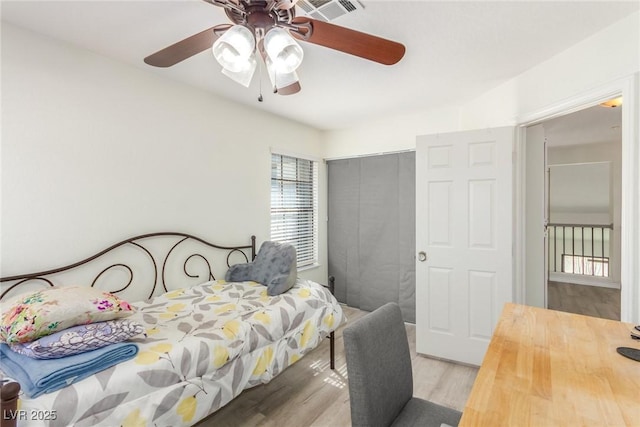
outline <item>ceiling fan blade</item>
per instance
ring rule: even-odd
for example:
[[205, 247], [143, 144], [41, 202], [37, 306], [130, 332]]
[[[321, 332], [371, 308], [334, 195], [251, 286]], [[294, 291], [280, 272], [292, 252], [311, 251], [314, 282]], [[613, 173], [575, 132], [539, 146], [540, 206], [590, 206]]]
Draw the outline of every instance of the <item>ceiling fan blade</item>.
[[288, 86], [277, 88], [277, 93], [281, 95], [291, 95], [297, 93], [301, 90], [301, 86], [298, 80], [295, 82], [288, 85]]
[[405, 50], [405, 46], [399, 43], [329, 23], [305, 17], [297, 17], [293, 20], [293, 24], [306, 24], [311, 26], [311, 32], [301, 26], [301, 30], [306, 33], [302, 35], [291, 30], [291, 34], [298, 39], [337, 50], [386, 65], [392, 65], [398, 62], [404, 56]]
[[174, 65], [212, 47], [213, 43], [220, 36], [215, 32], [224, 31], [232, 25], [226, 24], [222, 24], [208, 29], [189, 37], [144, 58], [144, 62], [150, 65], [158, 67], [169, 67]]

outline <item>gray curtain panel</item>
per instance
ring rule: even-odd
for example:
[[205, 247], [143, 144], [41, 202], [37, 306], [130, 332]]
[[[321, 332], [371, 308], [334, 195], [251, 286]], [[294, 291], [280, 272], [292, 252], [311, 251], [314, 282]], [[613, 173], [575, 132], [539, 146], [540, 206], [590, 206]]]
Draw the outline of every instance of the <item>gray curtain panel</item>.
[[388, 302], [397, 302], [401, 308], [404, 321], [415, 323], [415, 152], [408, 152], [328, 161], [328, 240], [329, 274], [336, 277], [336, 296], [339, 301], [364, 310], [372, 311]]

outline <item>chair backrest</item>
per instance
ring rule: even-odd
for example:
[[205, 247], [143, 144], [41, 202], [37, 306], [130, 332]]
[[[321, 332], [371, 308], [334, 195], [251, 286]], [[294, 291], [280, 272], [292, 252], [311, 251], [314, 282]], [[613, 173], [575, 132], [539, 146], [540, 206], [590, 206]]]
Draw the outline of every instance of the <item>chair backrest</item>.
[[395, 303], [388, 303], [346, 327], [343, 333], [347, 366], [351, 409], [352, 425], [372, 427], [377, 426], [389, 426], [413, 395], [413, 385], [411, 361], [406, 331], [399, 306]]

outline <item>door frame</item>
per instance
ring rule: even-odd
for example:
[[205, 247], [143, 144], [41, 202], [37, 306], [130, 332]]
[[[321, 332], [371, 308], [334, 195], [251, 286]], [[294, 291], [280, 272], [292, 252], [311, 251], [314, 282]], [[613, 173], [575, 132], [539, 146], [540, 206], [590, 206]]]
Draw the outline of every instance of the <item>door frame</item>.
[[628, 77], [620, 79], [579, 94], [540, 110], [516, 118], [517, 128], [515, 145], [514, 184], [514, 235], [515, 239], [514, 252], [515, 263], [514, 268], [514, 296], [517, 303], [525, 303], [525, 230], [524, 226], [526, 217], [524, 192], [525, 188], [525, 156], [526, 128], [544, 121], [596, 105], [610, 98], [622, 95], [624, 99], [624, 105], [622, 111], [622, 194], [621, 217], [621, 321], [640, 323], [640, 267], [636, 265], [640, 255], [640, 178], [640, 149], [638, 141], [639, 135], [640, 99], [638, 95], [640, 72]]

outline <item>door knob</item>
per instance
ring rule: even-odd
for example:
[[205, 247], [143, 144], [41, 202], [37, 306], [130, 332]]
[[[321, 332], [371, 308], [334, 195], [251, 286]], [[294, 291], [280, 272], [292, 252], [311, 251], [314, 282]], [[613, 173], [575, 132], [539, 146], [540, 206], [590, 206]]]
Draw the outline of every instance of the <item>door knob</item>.
[[418, 260], [421, 262], [425, 262], [427, 259], [427, 255], [424, 251], [420, 251], [418, 254]]

